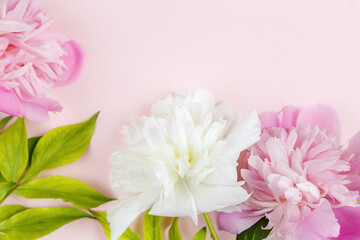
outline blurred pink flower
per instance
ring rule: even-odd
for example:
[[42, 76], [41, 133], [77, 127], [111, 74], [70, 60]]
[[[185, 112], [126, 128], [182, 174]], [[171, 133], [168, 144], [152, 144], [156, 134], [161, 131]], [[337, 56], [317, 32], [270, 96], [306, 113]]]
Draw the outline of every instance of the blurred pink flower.
[[78, 45], [74, 42], [69, 40], [66, 36], [48, 29], [53, 20], [48, 18], [45, 13], [40, 8], [38, 0], [1, 0], [0, 5], [0, 106], [0, 111], [10, 115], [21, 117], [24, 116], [33, 121], [43, 121], [48, 119], [48, 111], [59, 112], [62, 108], [60, 104], [53, 100], [46, 98], [45, 95], [51, 87], [66, 85], [73, 81], [79, 74], [82, 64], [82, 54]]
[[[334, 110], [328, 106], [316, 105], [307, 108], [301, 111], [291, 106], [285, 107], [280, 113], [270, 112], [260, 116], [263, 132], [260, 140], [245, 153], [240, 160], [241, 170], [241, 179], [246, 181], [244, 188], [253, 193], [245, 203], [240, 205], [245, 211], [241, 213], [219, 213], [218, 218], [219, 228], [236, 234], [244, 231], [260, 218], [265, 216], [269, 219], [268, 229], [273, 228], [267, 239], [320, 240], [345, 236], [351, 236], [357, 240], [359, 233], [356, 222], [349, 220], [350, 215], [348, 209], [353, 209], [354, 217], [360, 206], [356, 201], [359, 197], [359, 155], [360, 133], [351, 140], [349, 145], [340, 146], [340, 123]], [[242, 222], [238, 225], [233, 223]]]

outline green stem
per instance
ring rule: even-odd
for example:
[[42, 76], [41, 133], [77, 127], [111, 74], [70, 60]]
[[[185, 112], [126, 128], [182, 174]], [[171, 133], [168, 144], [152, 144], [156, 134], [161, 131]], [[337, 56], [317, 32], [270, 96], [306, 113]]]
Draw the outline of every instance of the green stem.
[[219, 240], [219, 239], [214, 228], [210, 218], [208, 215], [208, 213], [203, 213], [203, 215], [205, 219], [207, 225], [210, 232], [210, 234], [213, 240]]
[[16, 184], [15, 186], [14, 186], [10, 189], [8, 191], [0, 201], [0, 206], [2, 204], [11, 193], [19, 187], [20, 186]]
[[16, 185], [15, 185], [10, 189], [8, 191], [0, 201], [0, 205], [5, 201], [8, 196], [22, 184], [21, 182], [24, 177], [26, 174], [28, 170], [29, 169], [25, 169], [24, 171], [16, 183]]

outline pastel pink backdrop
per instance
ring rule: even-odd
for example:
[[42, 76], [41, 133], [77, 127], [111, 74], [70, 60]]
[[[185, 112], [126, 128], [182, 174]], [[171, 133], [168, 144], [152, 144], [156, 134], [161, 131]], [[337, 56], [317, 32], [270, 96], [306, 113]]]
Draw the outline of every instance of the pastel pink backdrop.
[[[200, 86], [212, 90], [219, 100], [225, 100], [241, 111], [255, 109], [259, 111], [280, 110], [283, 105], [292, 104], [300, 107], [316, 103], [329, 104], [336, 109], [343, 124], [343, 140], [349, 139], [360, 127], [360, 1], [354, 0], [291, 0], [224, 1], [212, 0], [185, 0], [181, 1], [153, 0], [124, 1], [114, 0], [43, 0], [42, 4], [56, 20], [52, 27], [67, 34], [82, 45], [86, 54], [85, 67], [80, 79], [73, 85], [52, 91], [51, 96], [63, 103], [64, 111], [56, 116], [52, 114], [49, 122], [39, 124], [27, 122], [30, 136], [39, 135], [55, 127], [85, 120], [97, 111], [101, 112], [90, 148], [82, 158], [75, 163], [47, 172], [41, 176], [62, 175], [80, 180], [111, 196], [117, 196], [111, 190], [108, 179], [111, 167], [108, 161], [111, 152], [122, 143], [119, 131], [129, 118], [148, 113], [152, 103], [174, 91], [195, 89]], [[69, 224], [41, 239], [46, 240], [102, 240], [106, 239], [99, 224], [89, 219], [82, 219]], [[10, 197], [6, 203], [19, 203], [29, 206], [67, 206], [62, 201], [26, 200], [19, 197]], [[185, 239], [191, 239], [196, 229], [190, 219], [185, 219], [180, 222]], [[234, 239], [231, 235], [221, 232], [222, 239]], [[204, 226], [204, 221], [200, 221], [199, 227]], [[141, 225], [135, 224], [136, 230]]]

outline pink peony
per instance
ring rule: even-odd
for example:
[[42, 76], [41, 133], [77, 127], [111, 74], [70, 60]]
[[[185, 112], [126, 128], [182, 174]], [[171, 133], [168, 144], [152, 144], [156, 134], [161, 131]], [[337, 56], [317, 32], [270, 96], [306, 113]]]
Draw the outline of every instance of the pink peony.
[[48, 119], [48, 112], [59, 112], [62, 108], [58, 102], [44, 97], [48, 90], [55, 86], [60, 86], [68, 84], [76, 78], [80, 71], [82, 63], [82, 55], [80, 49], [77, 44], [69, 40], [66, 36], [48, 29], [53, 20], [48, 18], [44, 12], [40, 8], [38, 0], [4, 0], [0, 2], [0, 70], [0, 112], [19, 117], [24, 116], [33, 121], [43, 121]]
[[[321, 105], [305, 108], [302, 112], [291, 106], [285, 107], [279, 114], [274, 112], [264, 114], [260, 117], [263, 130], [261, 140], [249, 149], [240, 160], [241, 170], [241, 178], [247, 182], [244, 186], [253, 195], [243, 204], [239, 206], [246, 210], [241, 213], [218, 213], [218, 220], [219, 228], [236, 234], [246, 230], [257, 220], [265, 216], [270, 221], [266, 229], [273, 229], [266, 239], [287, 240], [323, 240], [331, 238], [345, 239], [345, 236], [352, 236], [354, 240], [359, 238], [359, 230], [354, 226], [358, 223], [349, 220], [351, 209], [358, 219], [359, 205], [356, 201], [359, 197], [359, 177], [360, 133], [351, 140], [349, 145], [340, 146], [340, 125], [335, 111], [329, 107]], [[347, 225], [353, 222], [352, 226]]]

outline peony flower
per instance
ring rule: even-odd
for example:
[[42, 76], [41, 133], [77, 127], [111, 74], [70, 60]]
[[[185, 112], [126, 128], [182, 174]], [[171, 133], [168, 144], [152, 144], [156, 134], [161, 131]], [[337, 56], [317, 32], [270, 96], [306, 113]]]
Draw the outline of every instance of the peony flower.
[[80, 49], [77, 44], [69, 40], [66, 36], [48, 29], [53, 20], [48, 18], [44, 12], [40, 8], [38, 0], [4, 0], [0, 2], [0, 106], [0, 112], [19, 117], [24, 116], [33, 121], [43, 121], [48, 119], [48, 112], [59, 112], [62, 108], [60, 104], [53, 100], [46, 98], [45, 95], [52, 87], [61, 86], [68, 84], [76, 78], [80, 71], [82, 63], [82, 55]]
[[179, 217], [190, 216], [197, 225], [197, 214], [218, 210], [234, 210], [236, 205], [246, 200], [249, 196], [241, 186], [243, 182], [238, 182], [236, 169], [239, 153], [257, 141], [260, 134], [260, 122], [256, 113], [252, 111], [244, 115], [235, 112], [225, 103], [216, 104], [213, 94], [206, 90], [200, 89], [190, 94], [170, 96], [152, 106], [151, 116], [144, 116], [131, 122], [133, 127], [125, 127], [123, 133], [128, 146], [113, 153], [110, 160], [113, 165], [111, 180], [113, 189], [123, 189], [134, 194], [131, 198], [115, 202], [108, 210], [108, 220], [110, 224], [112, 239], [117, 239], [140, 213], [150, 209], [149, 214], [161, 216]]
[[[340, 145], [340, 125], [335, 111], [329, 107], [321, 105], [305, 108], [302, 112], [291, 106], [285, 107], [279, 114], [272, 112], [261, 115], [262, 131], [261, 140], [249, 149], [242, 160], [241, 178], [246, 182], [244, 186], [252, 195], [247, 201], [240, 205], [245, 211], [241, 213], [219, 213], [218, 218], [219, 228], [236, 234], [247, 229], [265, 215], [269, 222], [267, 229], [273, 229], [266, 239], [270, 240], [322, 240], [338, 237], [340, 232], [344, 236], [350, 232], [346, 230], [353, 227], [344, 226], [339, 224], [348, 224], [349, 208], [353, 209], [354, 213], [360, 209], [357, 200], [359, 196], [358, 182], [353, 182], [353, 179], [359, 179], [359, 171], [354, 169], [358, 160], [358, 152], [359, 134], [350, 141], [350, 145]], [[243, 223], [238, 225], [233, 222]]]

